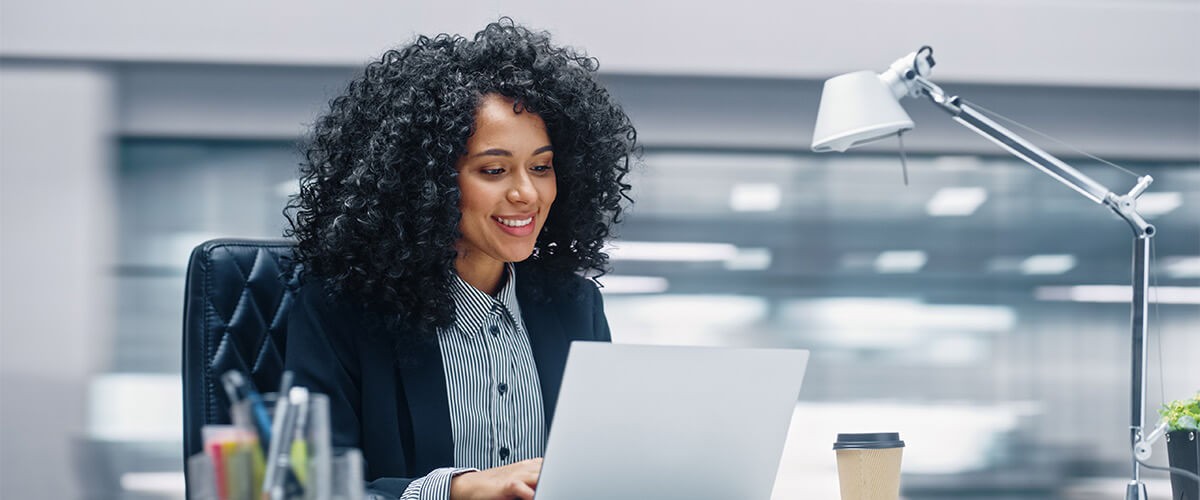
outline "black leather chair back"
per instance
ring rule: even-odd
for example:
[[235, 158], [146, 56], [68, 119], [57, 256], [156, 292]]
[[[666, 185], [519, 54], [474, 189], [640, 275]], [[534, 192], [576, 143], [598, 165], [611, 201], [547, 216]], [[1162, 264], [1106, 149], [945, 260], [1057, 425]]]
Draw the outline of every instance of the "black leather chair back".
[[295, 283], [296, 275], [283, 276], [294, 245], [287, 241], [219, 239], [203, 243], [193, 250], [188, 266], [185, 299], [183, 341], [184, 459], [202, 450], [201, 429], [203, 425], [230, 423], [229, 403], [220, 381], [221, 375], [232, 369], [242, 370], [261, 392], [272, 392], [277, 388], [283, 369], [288, 311], [293, 301], [291, 285]]

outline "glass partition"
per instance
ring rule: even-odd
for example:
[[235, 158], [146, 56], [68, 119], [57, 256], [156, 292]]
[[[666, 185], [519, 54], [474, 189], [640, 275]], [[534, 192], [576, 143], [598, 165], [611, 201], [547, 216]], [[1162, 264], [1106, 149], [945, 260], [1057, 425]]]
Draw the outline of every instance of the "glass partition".
[[[904, 485], [907, 499], [1015, 492], [1012, 498], [1057, 498], [1065, 484], [1126, 473], [1130, 322], [1127, 290], [1132, 233], [1120, 219], [1016, 159], [981, 156], [910, 156], [909, 186], [903, 185], [898, 159], [890, 156], [649, 148], [632, 179], [634, 204], [611, 247], [613, 273], [603, 278], [607, 313], [616, 342], [805, 348], [813, 351], [776, 491], [777, 498], [792, 498], [813, 481], [829, 481], [821, 470], [836, 432], [898, 429], [906, 440]], [[298, 153], [292, 143], [144, 139], [121, 141], [118, 179], [120, 199], [120, 259], [116, 268], [118, 323], [110, 376], [96, 383], [108, 396], [96, 399], [91, 412], [95, 433], [115, 436], [115, 442], [168, 441], [176, 428], [151, 427], [142, 435], [118, 424], [121, 414], [143, 404], [121, 391], [157, 391], [177, 402], [180, 361], [184, 271], [191, 248], [214, 237], [279, 238], [286, 224], [280, 212], [294, 188]], [[1200, 181], [1200, 164], [1125, 162], [1127, 168], [1156, 177], [1140, 208], [1157, 227], [1155, 274], [1158, 303], [1151, 311], [1149, 401], [1188, 396], [1200, 387], [1193, 359], [1200, 345]], [[1127, 191], [1134, 178], [1090, 161], [1074, 161], [1080, 169], [1115, 190]], [[162, 408], [161, 422], [179, 422], [176, 408]]]

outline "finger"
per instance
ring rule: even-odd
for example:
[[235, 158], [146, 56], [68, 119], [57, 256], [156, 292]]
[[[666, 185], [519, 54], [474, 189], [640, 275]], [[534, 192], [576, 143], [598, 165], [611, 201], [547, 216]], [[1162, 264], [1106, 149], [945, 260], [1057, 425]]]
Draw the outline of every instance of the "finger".
[[510, 495], [521, 500], [533, 500], [534, 494], [534, 489], [531, 487], [519, 481], [515, 481], [511, 483], [506, 496]]

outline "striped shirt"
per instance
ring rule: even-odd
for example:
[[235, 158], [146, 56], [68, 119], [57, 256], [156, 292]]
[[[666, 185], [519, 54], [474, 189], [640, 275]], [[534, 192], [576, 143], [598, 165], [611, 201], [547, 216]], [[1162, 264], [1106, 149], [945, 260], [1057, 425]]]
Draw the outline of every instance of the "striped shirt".
[[438, 338], [445, 374], [454, 449], [454, 467], [436, 469], [426, 476], [412, 482], [402, 495], [403, 500], [448, 499], [450, 479], [456, 474], [506, 465], [523, 460], [542, 456], [545, 444], [545, 413], [540, 384], [527, 331], [523, 322], [516, 294], [514, 265], [506, 264], [506, 280], [496, 296], [490, 296], [476, 289], [455, 275], [452, 285], [452, 295], [456, 308], [456, 321], [453, 327], [439, 331]]

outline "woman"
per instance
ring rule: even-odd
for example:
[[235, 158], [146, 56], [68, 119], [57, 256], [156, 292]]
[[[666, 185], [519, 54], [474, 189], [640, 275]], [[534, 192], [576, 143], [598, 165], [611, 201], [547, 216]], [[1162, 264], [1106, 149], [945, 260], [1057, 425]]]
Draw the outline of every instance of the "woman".
[[504, 18], [468, 39], [456, 36], [423, 37], [367, 66], [317, 123], [301, 169], [301, 192], [289, 205], [290, 234], [298, 240], [295, 257], [306, 277], [289, 318], [286, 367], [295, 372], [297, 383], [330, 396], [334, 445], [362, 448], [371, 492], [389, 498], [532, 498], [569, 343], [574, 340], [609, 341], [609, 332], [597, 286], [580, 275], [602, 275], [608, 262], [602, 248], [630, 187], [623, 182], [636, 147], [635, 132], [626, 115], [595, 79], [596, 61], [567, 48], [554, 47], [545, 33], [532, 32]]

